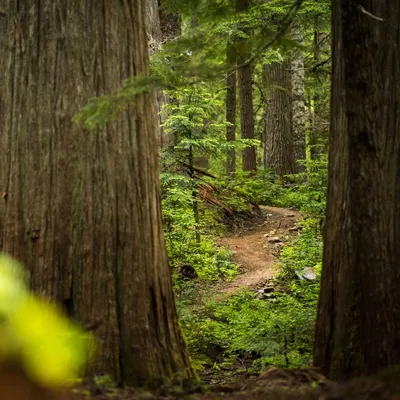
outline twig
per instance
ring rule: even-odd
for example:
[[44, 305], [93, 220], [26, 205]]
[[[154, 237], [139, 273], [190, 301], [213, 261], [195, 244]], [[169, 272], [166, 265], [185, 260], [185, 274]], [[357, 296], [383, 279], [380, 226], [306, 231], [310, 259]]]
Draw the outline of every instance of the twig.
[[331, 57], [329, 57], [329, 58], [320, 62], [316, 64], [312, 67], [311, 68], [314, 73], [319, 67], [320, 67], [328, 63], [331, 59]]
[[208, 172], [196, 167], [190, 167], [190, 165], [186, 163], [182, 162], [181, 165], [188, 169], [190, 169], [190, 168], [195, 172], [201, 175], [207, 176], [212, 178], [215, 179], [216, 179], [216, 176], [209, 173]]
[[260, 93], [261, 99], [263, 104], [267, 104], [267, 100], [268, 101], [262, 89], [257, 81], [253, 81], [252, 84], [256, 86], [258, 89]]
[[360, 5], [358, 5], [358, 7], [362, 13], [366, 14], [367, 15], [373, 19], [381, 22], [384, 22], [384, 19], [374, 15], [374, 14], [371, 13], [366, 10]]
[[294, 16], [301, 6], [304, 0], [297, 0], [291, 8], [283, 20], [281, 28], [277, 32], [275, 36], [268, 42], [264, 45], [260, 47], [260, 49], [241, 65], [236, 67], [239, 68], [246, 66], [252, 63], [256, 59], [259, 54], [263, 52], [267, 49], [276, 41], [287, 32], [293, 20]]
[[265, 51], [282, 36], [285, 34], [290, 27], [292, 23], [294, 16], [300, 8], [304, 0], [296, 0], [296, 1], [291, 8], [282, 21], [282, 24], [280, 28], [277, 32], [275, 36], [268, 42], [262, 46], [247, 60], [241, 64], [237, 65], [233, 70], [228, 73], [228, 77], [234, 73], [239, 69], [243, 67], [247, 66], [255, 61], [257, 57]]

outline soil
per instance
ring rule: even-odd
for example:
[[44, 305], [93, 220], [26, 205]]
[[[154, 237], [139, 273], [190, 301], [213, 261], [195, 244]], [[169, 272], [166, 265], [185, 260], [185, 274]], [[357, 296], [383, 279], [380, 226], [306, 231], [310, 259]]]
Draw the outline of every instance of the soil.
[[138, 389], [131, 388], [119, 389], [110, 389], [88, 384], [76, 390], [75, 394], [47, 393], [36, 389], [32, 390], [32, 383], [23, 382], [27, 379], [6, 374], [3, 378], [0, 374], [0, 398], [6, 400], [106, 400], [110, 399], [123, 400], [174, 400], [178, 399], [197, 400], [259, 400], [263, 399], [276, 400], [334, 400], [400, 400], [400, 367], [396, 366], [369, 377], [361, 377], [342, 382], [335, 382], [327, 380], [320, 372], [314, 369], [285, 370], [276, 368], [272, 368], [257, 377], [250, 378], [246, 381], [233, 385], [224, 385], [208, 388], [194, 385], [184, 390], [180, 387], [171, 388], [154, 394]]
[[232, 251], [234, 260], [239, 266], [239, 275], [232, 281], [223, 283], [220, 287], [219, 292], [223, 294], [218, 299], [222, 300], [225, 297], [242, 288], [253, 289], [265, 283], [277, 273], [276, 259], [281, 249], [294, 236], [299, 234], [296, 230], [296, 224], [300, 217], [299, 212], [291, 209], [261, 206], [264, 218], [263, 223], [234, 235], [221, 239], [220, 244], [228, 248]]

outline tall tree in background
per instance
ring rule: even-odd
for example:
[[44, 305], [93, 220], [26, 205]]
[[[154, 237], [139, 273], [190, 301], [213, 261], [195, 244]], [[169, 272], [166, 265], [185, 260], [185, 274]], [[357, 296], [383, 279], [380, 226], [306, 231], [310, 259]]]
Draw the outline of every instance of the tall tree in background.
[[314, 68], [314, 78], [317, 84], [315, 92], [312, 99], [310, 108], [311, 112], [310, 129], [309, 141], [311, 157], [314, 158], [323, 152], [327, 152], [329, 117], [329, 95], [330, 75], [330, 58], [331, 53], [330, 34], [319, 31], [319, 18], [315, 17], [315, 23], [316, 29], [314, 33]]
[[[306, 124], [305, 91], [304, 85], [305, 81], [304, 58], [304, 52], [300, 49], [295, 49], [292, 56], [291, 63], [291, 80], [292, 126], [293, 142], [294, 156], [296, 161], [306, 159]], [[298, 26], [294, 26], [293, 31], [293, 38], [298, 44], [302, 44], [302, 32]], [[296, 172], [304, 171], [304, 166], [297, 164], [296, 167]]]
[[[226, 120], [229, 124], [226, 128], [226, 138], [228, 142], [234, 142], [236, 138], [236, 64], [236, 49], [232, 41], [228, 41], [227, 46], [227, 59], [228, 71], [226, 81]], [[227, 152], [227, 174], [234, 174], [236, 170], [236, 154], [235, 149], [229, 149]]]
[[[146, 0], [146, 15], [147, 37], [150, 55], [158, 52], [166, 42], [173, 40], [179, 37], [181, 32], [181, 24], [179, 15], [174, 13], [170, 13], [164, 9], [164, 1], [158, 0]], [[169, 97], [160, 89], [157, 93], [157, 106], [159, 137], [160, 148], [164, 148], [169, 145], [167, 138], [164, 132], [163, 125], [167, 117], [165, 109], [165, 105], [169, 102]]]
[[[239, 98], [240, 109], [241, 135], [243, 139], [255, 139], [254, 122], [253, 97], [253, 83], [252, 79], [253, 69], [252, 63], [248, 62], [251, 56], [251, 51], [250, 40], [247, 38], [242, 38], [237, 40], [238, 55], [237, 59], [238, 67], [238, 76]], [[255, 171], [257, 168], [256, 149], [255, 145], [244, 149], [242, 159], [242, 167], [243, 171]], [[240, 13], [249, 9], [251, 5], [251, 0], [236, 0], [236, 11]], [[245, 27], [243, 31], [249, 35]]]
[[388, 366], [400, 363], [400, 114], [400, 19], [400, 2], [388, 0], [370, 0], [360, 1], [336, 0], [332, 2], [333, 20], [333, 50], [332, 117], [329, 152], [330, 157], [327, 211], [321, 290], [315, 341], [315, 365], [321, 368], [328, 377], [338, 379], [373, 373]]
[[30, 268], [32, 289], [60, 302], [70, 315], [81, 321], [101, 323], [97, 331], [101, 347], [100, 357], [94, 367], [95, 373], [109, 374], [126, 383], [142, 385], [177, 375], [190, 377], [192, 373], [187, 353], [179, 330], [161, 223], [160, 197], [157, 152], [155, 101], [153, 94], [138, 95], [134, 105], [119, 119], [109, 123], [105, 129], [87, 132], [70, 121], [90, 97], [106, 94], [120, 87], [122, 80], [133, 75], [148, 75], [149, 65], [145, 21], [145, 0], [130, 0], [123, 3], [86, 0], [72, 4], [59, 0], [28, 1], [22, 2], [8, 2], [7, 16], [0, 25], [1, 64], [0, 87], [1, 96], [0, 117], [0, 184], [3, 195], [0, 207], [0, 249], [15, 256]]
[[150, 53], [157, 51], [165, 42], [179, 38], [181, 34], [181, 22], [179, 14], [175, 13], [172, 13], [165, 9], [165, 1], [157, 0], [146, 0], [145, 4], [146, 6], [146, 21], [147, 31], [150, 48]]
[[162, 43], [161, 30], [158, 0], [146, 0], [145, 4], [146, 6], [146, 18], [147, 38], [149, 46], [149, 51], [150, 55], [151, 55], [159, 50]]
[[274, 62], [264, 66], [263, 71], [264, 86], [269, 93], [269, 98], [266, 107], [264, 116], [265, 120], [264, 129], [264, 168], [271, 169], [279, 176], [283, 176], [287, 174], [291, 174], [295, 172], [295, 161], [293, 147], [292, 124], [291, 118], [292, 114], [292, 108], [290, 89], [290, 62], [287, 60], [282, 62]]

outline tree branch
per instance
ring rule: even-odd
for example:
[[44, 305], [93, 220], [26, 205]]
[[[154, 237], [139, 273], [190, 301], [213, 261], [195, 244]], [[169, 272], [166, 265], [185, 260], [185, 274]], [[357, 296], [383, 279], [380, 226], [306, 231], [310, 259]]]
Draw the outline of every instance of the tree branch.
[[262, 46], [247, 60], [243, 63], [235, 67], [228, 75], [229, 76], [234, 73], [240, 68], [244, 67], [252, 63], [256, 60], [258, 56], [264, 52], [274, 43], [287, 32], [291, 25], [294, 17], [301, 6], [304, 0], [296, 0], [292, 7], [283, 19], [282, 24], [280, 28], [272, 39]]

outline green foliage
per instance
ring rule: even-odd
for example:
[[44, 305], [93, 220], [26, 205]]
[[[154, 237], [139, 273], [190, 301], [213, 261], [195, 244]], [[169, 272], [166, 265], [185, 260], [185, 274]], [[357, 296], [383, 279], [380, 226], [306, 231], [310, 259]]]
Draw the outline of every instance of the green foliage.
[[189, 264], [194, 268], [201, 279], [231, 278], [235, 273], [236, 267], [230, 260], [229, 252], [215, 244], [215, 237], [220, 227], [216, 220], [216, 211], [206, 207], [199, 197], [199, 189], [208, 183], [206, 179], [207, 175], [202, 175], [195, 166], [195, 160], [202, 157], [206, 159], [210, 157], [219, 158], [224, 156], [224, 151], [228, 146], [224, 139], [225, 123], [221, 115], [223, 104], [220, 92], [214, 91], [205, 84], [185, 87], [170, 93], [171, 102], [167, 105], [168, 117], [163, 125], [167, 141], [172, 144], [163, 149], [162, 156], [164, 171], [161, 176], [163, 215], [167, 247], [172, 266], [176, 273], [181, 264]]
[[[243, 203], [247, 199], [257, 204], [268, 205], [273, 205], [286, 194], [279, 181], [277, 182], [272, 171], [259, 169], [254, 176], [240, 171], [238, 171], [234, 177], [225, 177], [220, 179], [222, 191], [225, 195], [224, 200], [229, 204], [233, 204], [236, 209], [245, 209], [249, 207], [248, 203]], [[235, 196], [236, 193], [239, 197]]]
[[[129, 78], [120, 89], [91, 101], [74, 119], [89, 128], [104, 126], [130, 107], [134, 107], [137, 95], [162, 88], [171, 98], [165, 109], [167, 118], [163, 125], [164, 138], [169, 145], [160, 152], [163, 171], [161, 176], [163, 217], [166, 243], [173, 275], [182, 327], [196, 368], [211, 364], [217, 369], [236, 359], [251, 360], [255, 369], [270, 365], [293, 367], [307, 366], [311, 358], [314, 325], [320, 278], [322, 246], [318, 222], [325, 210], [327, 175], [327, 155], [322, 153], [305, 161], [306, 172], [288, 177], [294, 186], [286, 190], [270, 171], [258, 171], [253, 177], [237, 171], [234, 176], [225, 177], [226, 152], [234, 147], [240, 164], [239, 151], [248, 146], [259, 146], [259, 140], [240, 140], [228, 143], [225, 138], [225, 77], [232, 67], [226, 62], [227, 41], [234, 42], [239, 56], [245, 49], [254, 68], [254, 96], [256, 132], [262, 138], [265, 101], [268, 93], [263, 86], [263, 65], [286, 59], [299, 49], [305, 53], [306, 79], [305, 83], [307, 107], [316, 122], [308, 125], [309, 143], [315, 144], [318, 138], [326, 138], [326, 119], [329, 96], [330, 50], [315, 54], [315, 31], [323, 32], [328, 41], [330, 26], [330, 0], [285, 0], [253, 1], [249, 10], [237, 14], [233, 2], [227, 0], [168, 0], [163, 3], [166, 10], [179, 13], [182, 17], [182, 37], [165, 44], [152, 58], [150, 76]], [[296, 207], [309, 217], [302, 221], [302, 232], [290, 245], [283, 248], [279, 264], [281, 271], [276, 280], [278, 289], [273, 299], [262, 301], [249, 292], [235, 294], [227, 300], [203, 306], [198, 286], [181, 280], [179, 267], [189, 263], [196, 271], [201, 281], [232, 278], [237, 271], [229, 252], [216, 244], [218, 235], [222, 231], [220, 210], [208, 206], [201, 200], [200, 191], [210, 188], [218, 195], [218, 200], [237, 211], [249, 211], [253, 203]], [[298, 275], [306, 268], [312, 268], [317, 274], [317, 281], [298, 280]], [[290, 31], [292, 25], [301, 30], [302, 44], [295, 42]], [[196, 159], [206, 159], [209, 166], [206, 172], [197, 167]]]
[[114, 398], [117, 396], [118, 392], [117, 388], [117, 384], [114, 380], [110, 375], [103, 375], [101, 376], [94, 376], [93, 380], [95, 384], [102, 392], [107, 393], [107, 397], [110, 398]]
[[122, 83], [122, 87], [111, 93], [89, 99], [89, 102], [74, 116], [73, 121], [81, 124], [88, 129], [93, 129], [98, 126], [105, 127], [110, 122], [116, 119], [126, 110], [131, 106], [134, 106], [136, 97], [141, 94], [158, 89], [168, 87], [165, 81], [159, 76], [154, 76], [148, 77], [139, 76], [129, 78]]
[[212, 89], [203, 84], [203, 85], [198, 84], [189, 88], [185, 87], [170, 93], [171, 101], [165, 107], [168, 117], [163, 126], [168, 141], [174, 144], [166, 149], [163, 154], [165, 159], [172, 158], [173, 162], [189, 162], [190, 152], [199, 157], [204, 156], [223, 156], [223, 148], [226, 143], [223, 139], [226, 124], [220, 116], [223, 109], [223, 99], [220, 93], [213, 93]]
[[278, 204], [284, 206], [293, 206], [300, 209], [306, 214], [314, 217], [315, 218], [322, 218], [325, 212], [326, 202], [326, 195], [328, 172], [328, 163], [327, 154], [321, 152], [315, 159], [305, 161], [306, 172], [290, 176], [290, 179], [294, 182], [294, 186], [286, 191], [285, 195], [279, 199]]
[[230, 1], [225, 0], [215, 1], [208, 0], [194, 1], [170, 0], [163, 6], [166, 10], [179, 13], [182, 17], [183, 32], [180, 38], [164, 44], [160, 51], [152, 56], [150, 76], [134, 76], [121, 83], [121, 88], [94, 98], [75, 116], [74, 120], [81, 123], [88, 128], [105, 125], [116, 118], [130, 106], [134, 107], [136, 96], [150, 91], [162, 89], [175, 90], [198, 83], [222, 81], [231, 67], [226, 61], [226, 46], [228, 41], [234, 38], [239, 54], [243, 49], [243, 38], [246, 44], [246, 52], [250, 47], [251, 55], [247, 62], [266, 63], [271, 56], [271, 51], [276, 54], [288, 52], [298, 45], [290, 37], [289, 31], [292, 23], [302, 27], [306, 35], [305, 46], [312, 46], [312, 32], [316, 29], [328, 31], [330, 12], [330, 2], [326, 0], [316, 2], [312, 0], [279, 0], [255, 2], [247, 11], [238, 14]]
[[295, 279], [296, 273], [304, 270], [304, 268], [313, 268], [319, 276], [321, 271], [322, 249], [322, 239], [319, 230], [319, 224], [317, 219], [311, 218], [302, 220], [301, 226], [303, 227], [301, 235], [294, 239], [290, 246], [286, 246], [282, 250], [279, 263], [281, 270], [279, 277], [287, 282], [291, 282]]
[[[301, 235], [282, 250], [280, 265], [281, 271], [275, 280], [277, 289], [275, 296], [267, 300], [257, 299], [253, 293], [246, 291], [233, 295], [226, 301], [210, 303], [199, 309], [195, 305], [181, 299], [178, 303], [181, 325], [196, 366], [200, 369], [207, 364], [232, 362], [237, 359], [244, 361], [251, 360], [256, 370], [269, 365], [288, 367], [307, 367], [312, 357], [313, 338], [320, 279], [322, 248], [321, 238], [318, 233], [316, 219], [307, 219], [302, 222], [303, 229]], [[306, 268], [313, 268], [317, 277], [316, 281], [299, 280], [295, 273], [300, 273]]]
[[258, 300], [253, 293], [244, 291], [231, 297], [225, 302], [208, 304], [203, 316], [188, 311], [188, 308], [180, 308], [180, 318], [182, 327], [193, 358], [197, 361], [198, 366], [217, 361], [222, 362], [236, 359], [247, 360], [252, 360], [255, 369], [268, 365], [291, 367], [305, 367], [310, 360], [312, 348], [313, 325], [315, 318], [317, 297], [310, 296], [306, 299], [281, 293], [272, 301]]
[[[180, 265], [191, 264], [201, 279], [231, 278], [236, 272], [236, 266], [231, 260], [229, 251], [215, 245], [215, 237], [218, 230], [218, 224], [213, 218], [213, 214], [200, 203], [200, 212], [202, 216], [200, 223], [196, 222], [193, 212], [193, 202], [197, 200], [193, 196], [193, 182], [189, 177], [176, 174], [162, 173], [162, 186], [163, 198], [162, 203], [166, 243], [169, 257], [176, 279], [178, 279], [178, 270]], [[196, 231], [200, 234], [201, 239], [199, 243], [196, 238]]]
[[259, 140], [247, 139], [239, 139], [232, 143], [225, 140], [225, 132], [227, 123], [223, 115], [224, 109], [225, 93], [217, 86], [212, 87], [211, 84], [202, 83], [187, 87], [183, 87], [167, 93], [171, 100], [164, 108], [168, 116], [163, 125], [166, 141], [173, 144], [162, 150], [162, 161], [165, 166], [175, 165], [183, 162], [190, 163], [189, 157], [201, 157], [219, 159], [224, 159], [226, 151], [233, 148], [238, 151], [250, 146], [259, 144]]

